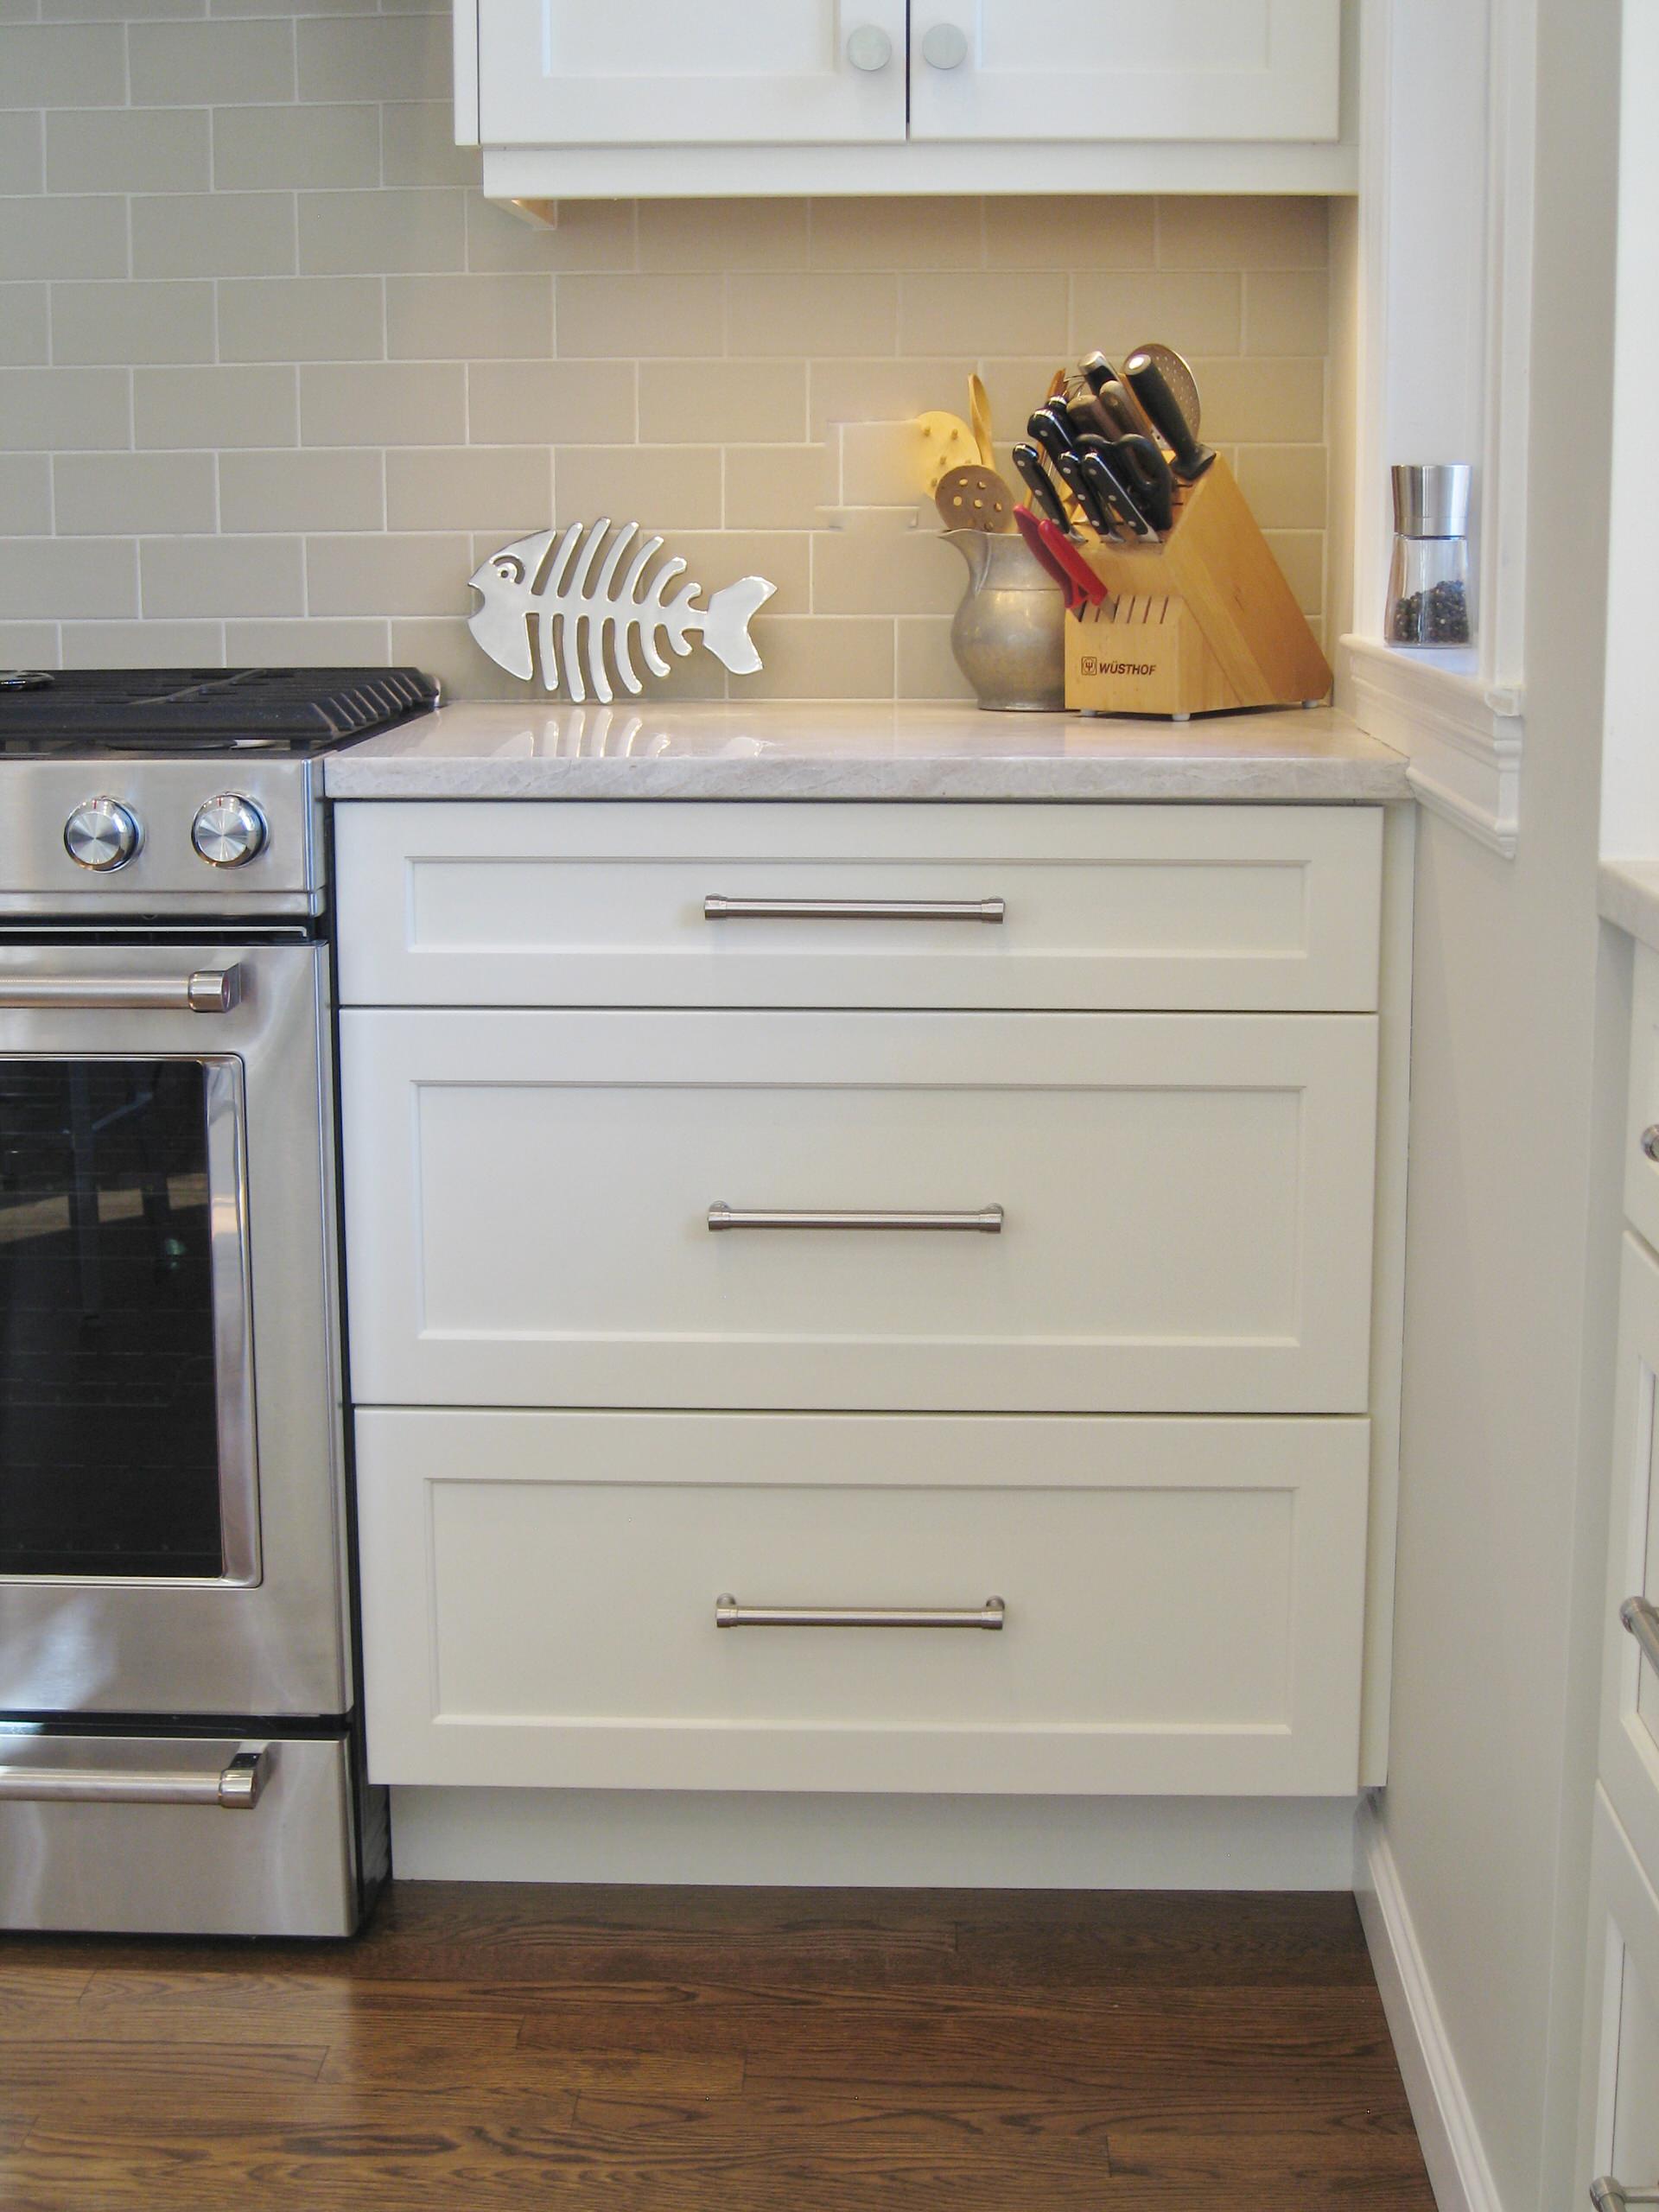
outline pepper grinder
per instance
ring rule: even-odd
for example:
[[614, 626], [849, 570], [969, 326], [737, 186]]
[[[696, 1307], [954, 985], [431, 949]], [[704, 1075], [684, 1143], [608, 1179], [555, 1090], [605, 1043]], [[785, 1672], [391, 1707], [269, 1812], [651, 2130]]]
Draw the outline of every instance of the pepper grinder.
[[1472, 471], [1470, 464], [1395, 464], [1391, 472], [1395, 531], [1389, 586], [1385, 634], [1388, 643], [1421, 647], [1454, 648], [1471, 643], [1467, 520]]

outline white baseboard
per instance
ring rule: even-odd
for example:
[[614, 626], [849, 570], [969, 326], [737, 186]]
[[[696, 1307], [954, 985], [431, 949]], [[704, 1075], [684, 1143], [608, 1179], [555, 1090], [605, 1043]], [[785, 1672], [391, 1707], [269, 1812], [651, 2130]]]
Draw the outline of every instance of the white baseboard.
[[720, 1885], [1347, 1891], [1352, 1875], [1352, 1799], [1039, 1798], [397, 1788], [392, 1790], [393, 1867], [400, 1878]]
[[1503, 2209], [1432, 1987], [1389, 1846], [1369, 1805], [1361, 1804], [1355, 1828], [1354, 1889], [1366, 1940], [1439, 2212], [1499, 2212]]

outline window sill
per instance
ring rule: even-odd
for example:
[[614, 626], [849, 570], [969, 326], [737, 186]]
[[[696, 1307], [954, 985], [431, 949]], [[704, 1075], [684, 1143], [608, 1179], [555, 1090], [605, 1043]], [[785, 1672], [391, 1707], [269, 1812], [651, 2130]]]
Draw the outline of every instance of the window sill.
[[1373, 637], [1349, 636], [1340, 640], [1352, 690], [1354, 718], [1363, 730], [1407, 757], [1409, 781], [1419, 801], [1505, 858], [1512, 858], [1517, 847], [1519, 787], [1523, 736], [1522, 702], [1517, 688], [1489, 686], [1479, 676], [1474, 651], [1433, 654], [1389, 646]]

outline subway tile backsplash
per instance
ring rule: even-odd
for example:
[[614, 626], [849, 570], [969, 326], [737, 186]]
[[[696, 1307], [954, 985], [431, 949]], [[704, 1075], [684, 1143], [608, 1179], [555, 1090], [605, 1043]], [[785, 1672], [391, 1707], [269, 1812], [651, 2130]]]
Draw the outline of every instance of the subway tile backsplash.
[[1190, 354], [1205, 390], [1205, 436], [1227, 451], [1316, 630], [1323, 616], [1326, 509], [1327, 209], [1323, 200], [1043, 198], [568, 203], [547, 231], [481, 199], [476, 152], [452, 144], [448, 11], [316, 0], [5, 0], [0, 10], [0, 662], [415, 660], [441, 674], [451, 696], [521, 696], [469, 639], [467, 575], [497, 545], [547, 524], [606, 512], [660, 528], [707, 589], [756, 569], [779, 587], [754, 626], [764, 673], [733, 680], [705, 653], [677, 667], [671, 685], [686, 696], [927, 698], [965, 696], [947, 645], [962, 564], [894, 494], [892, 437], [843, 437], [842, 424], [902, 422], [925, 407], [963, 411], [969, 369], [986, 377], [1004, 451], [1062, 358], [1159, 336]]

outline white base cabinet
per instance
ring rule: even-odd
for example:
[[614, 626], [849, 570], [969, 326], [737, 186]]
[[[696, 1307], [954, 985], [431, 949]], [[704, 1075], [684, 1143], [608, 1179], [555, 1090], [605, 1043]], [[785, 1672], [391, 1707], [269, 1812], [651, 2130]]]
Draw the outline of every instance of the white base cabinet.
[[1342, 1798], [1358, 1787], [1372, 1490], [1371, 1315], [1382, 820], [1376, 808], [530, 805], [488, 802], [340, 810], [343, 1149], [370, 1763], [375, 1779], [418, 1788]]
[[[357, 1423], [370, 1737], [377, 1776], [397, 1783], [663, 1789], [1338, 1796], [1356, 1788], [1368, 1435], [1364, 1421], [964, 1419], [479, 1412], [365, 1412]], [[752, 1615], [829, 1608], [888, 1614], [892, 1625], [754, 1624]], [[738, 1624], [719, 1625], [719, 1599], [734, 1601]]]

